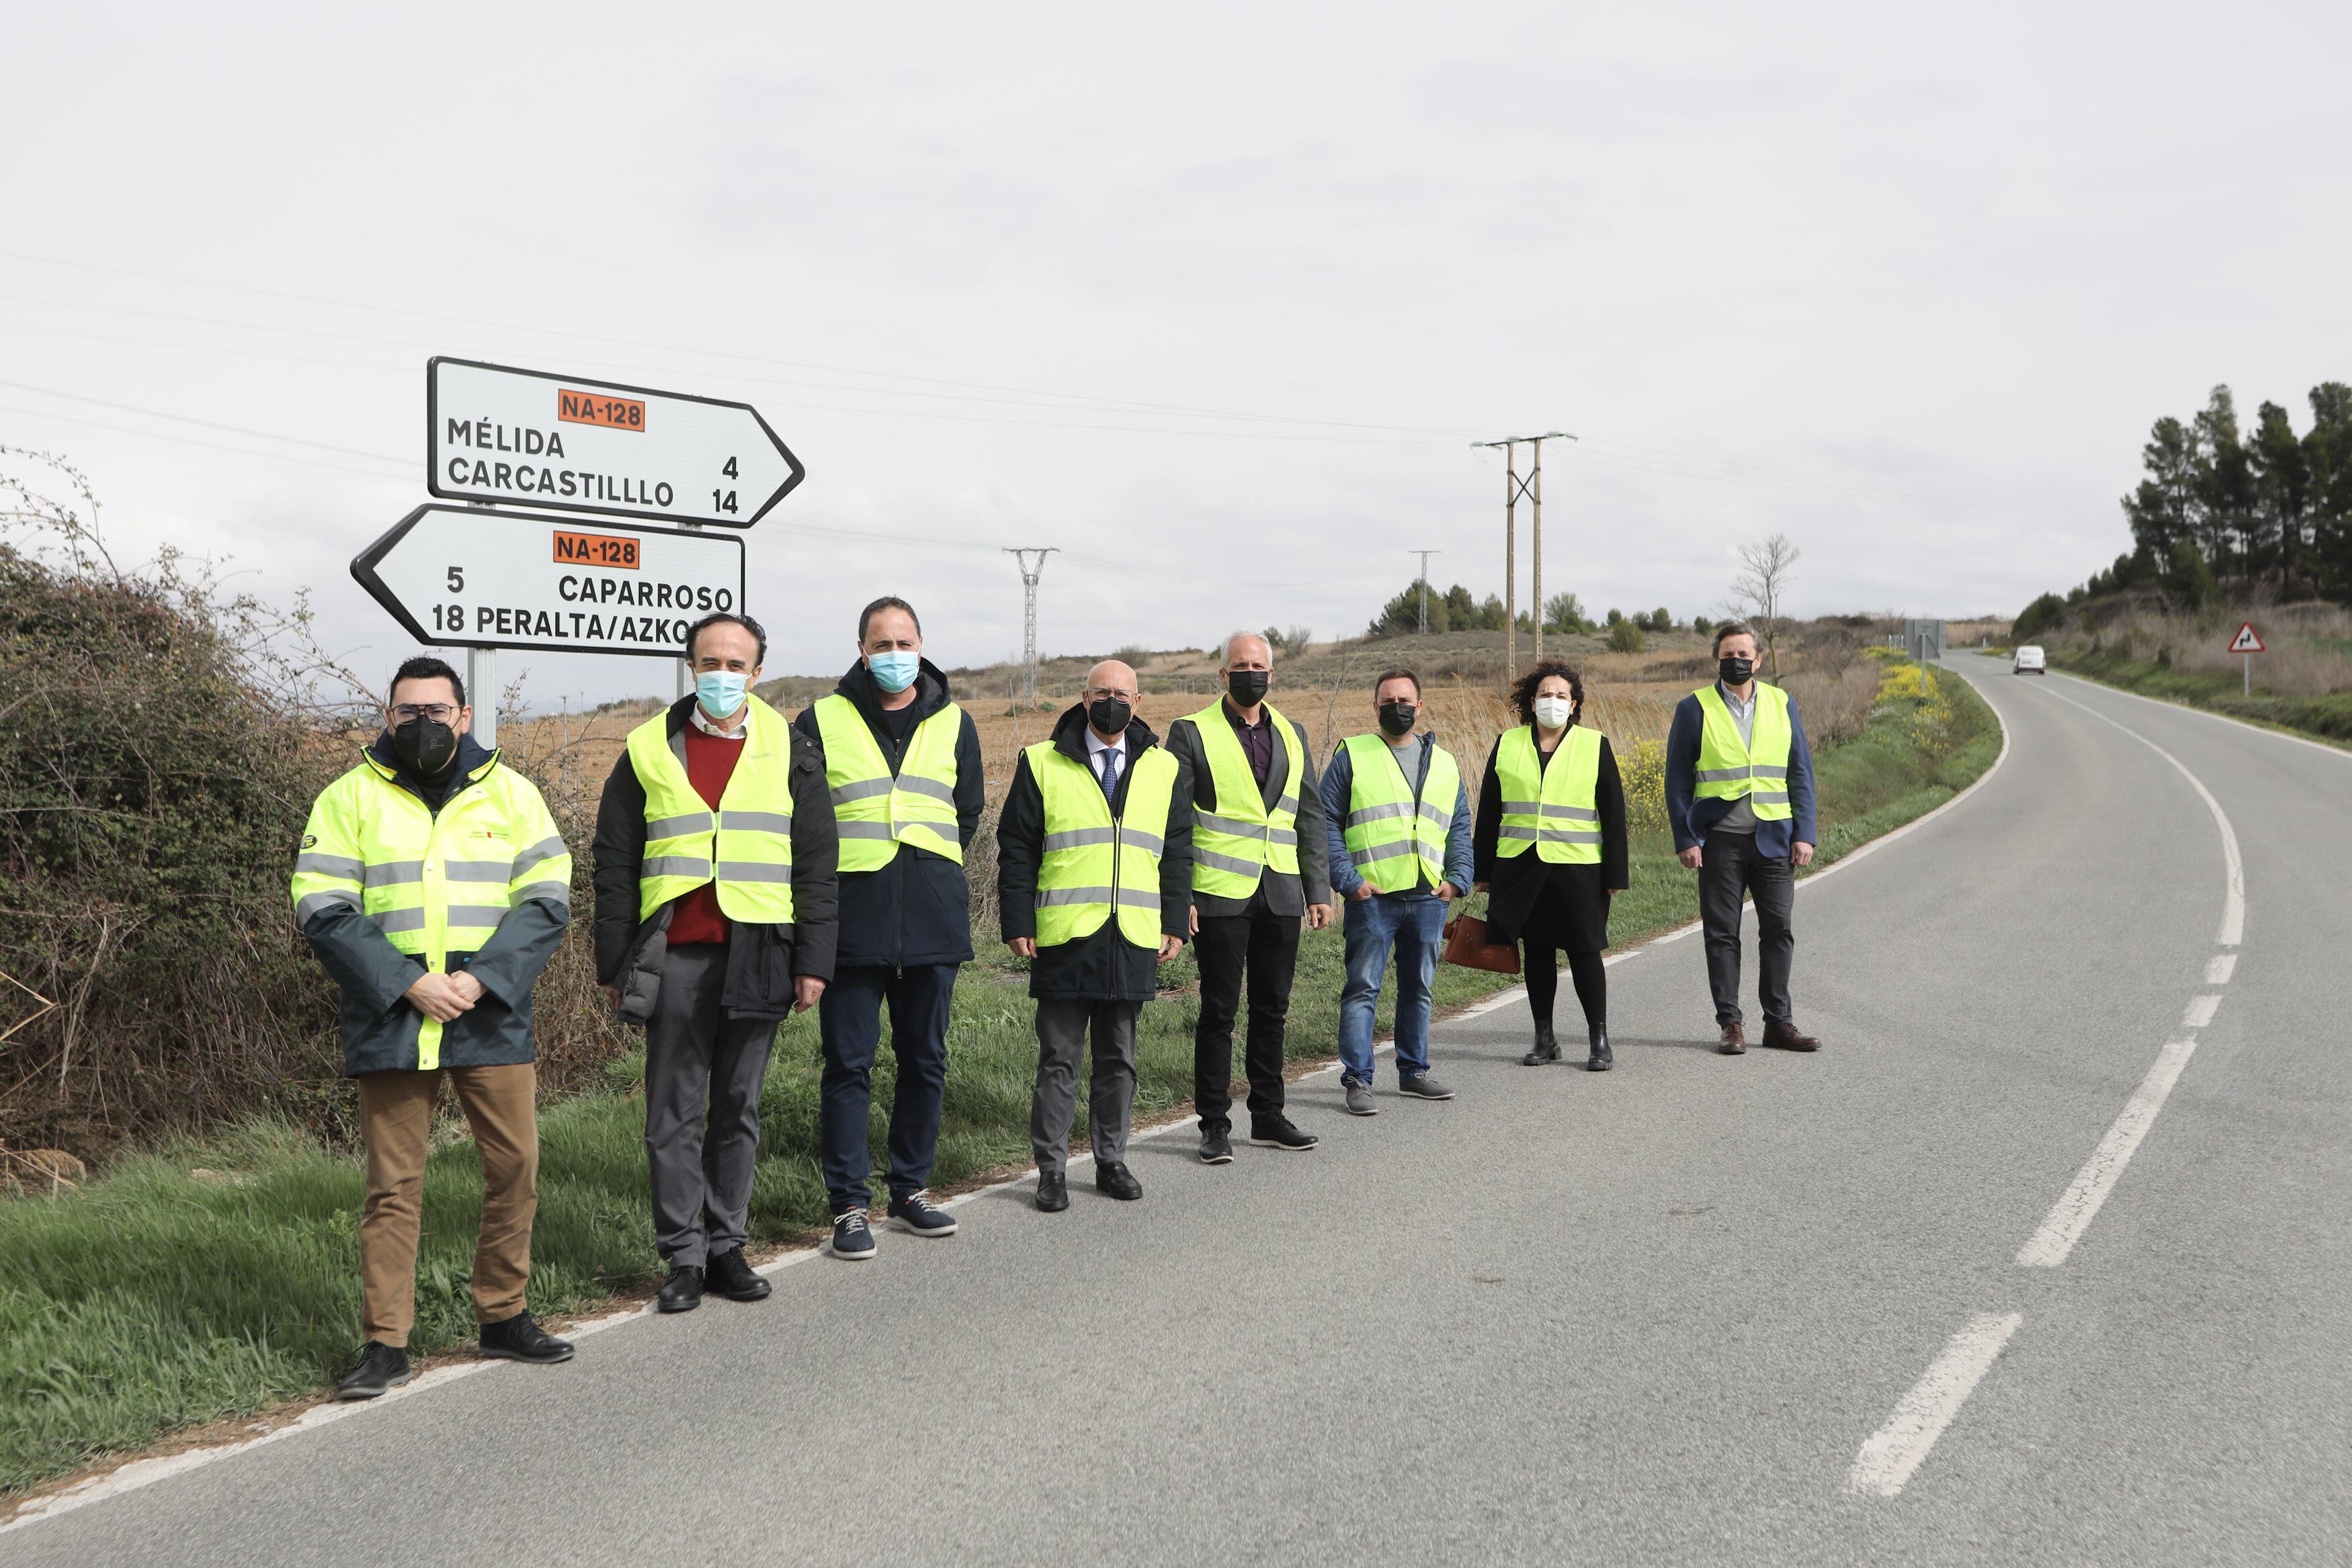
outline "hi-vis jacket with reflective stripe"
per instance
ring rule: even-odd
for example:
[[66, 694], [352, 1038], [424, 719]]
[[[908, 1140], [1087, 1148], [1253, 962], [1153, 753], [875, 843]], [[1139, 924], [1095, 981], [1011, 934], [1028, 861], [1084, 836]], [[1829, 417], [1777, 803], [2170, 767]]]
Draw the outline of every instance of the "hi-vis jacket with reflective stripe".
[[1496, 756], [1501, 809], [1496, 854], [1500, 858], [1517, 857], [1535, 847], [1540, 860], [1552, 863], [1600, 863], [1603, 834], [1596, 801], [1601, 737], [1598, 731], [1578, 726], [1570, 727], [1548, 760], [1538, 755], [1532, 727], [1523, 726], [1502, 736]]
[[1165, 847], [1164, 829], [1173, 800], [1180, 768], [1165, 749], [1154, 747], [1128, 760], [1117, 818], [1096, 776], [1045, 740], [1024, 750], [1042, 799], [1044, 832], [1036, 885], [1036, 939], [1041, 948], [1075, 941], [1100, 930], [1116, 912], [1119, 934], [1132, 946], [1158, 950], [1161, 934], [1160, 862]]
[[719, 909], [731, 921], [789, 925], [793, 920], [789, 726], [781, 715], [756, 696], [748, 696], [747, 733], [740, 756], [714, 813], [689, 780], [679, 748], [673, 746], [667, 714], [657, 714], [630, 732], [626, 752], [646, 796], [646, 842], [639, 872], [639, 920], [645, 920], [663, 905], [715, 879]]
[[[1298, 833], [1299, 790], [1306, 773], [1305, 755], [1294, 726], [1270, 703], [1263, 706], [1280, 741], [1287, 766], [1281, 796], [1269, 809], [1222, 700], [1175, 723], [1187, 727], [1213, 779], [1214, 809], [1196, 810], [1194, 817], [1192, 884], [1195, 893], [1241, 900], [1255, 890], [1265, 869], [1294, 876], [1299, 871]], [[1171, 747], [1177, 745], [1176, 726], [1171, 726]]]
[[1704, 719], [1695, 789], [1695, 799], [1732, 800], [1747, 795], [1759, 822], [1788, 821], [1792, 817], [1788, 780], [1793, 734], [1785, 691], [1757, 681], [1750, 741], [1744, 745], [1718, 687], [1713, 684], [1693, 693]]
[[844, 873], [872, 872], [888, 863], [904, 842], [961, 864], [962, 852], [956, 800], [957, 751], [965, 721], [961, 709], [950, 702], [917, 724], [895, 777], [864, 716], [850, 698], [836, 692], [813, 705], [827, 768], [827, 781], [841, 842], [839, 870]]
[[[537, 789], [467, 739], [439, 809], [432, 810], [373, 747], [314, 802], [289, 888], [299, 925], [342, 988], [341, 1017], [346, 1073], [530, 1061], [530, 990], [569, 916], [572, 860]], [[472, 1010], [448, 1025], [424, 1018], [404, 997], [420, 973], [461, 970], [482, 981], [486, 994]]]
[[1449, 752], [1431, 742], [1429, 760], [1417, 800], [1393, 749], [1380, 734], [1353, 736], [1343, 744], [1350, 771], [1349, 808], [1343, 821], [1343, 841], [1357, 873], [1379, 894], [1412, 891], [1424, 876], [1430, 888], [1447, 879], [1448, 836], [1463, 793], [1458, 764]]

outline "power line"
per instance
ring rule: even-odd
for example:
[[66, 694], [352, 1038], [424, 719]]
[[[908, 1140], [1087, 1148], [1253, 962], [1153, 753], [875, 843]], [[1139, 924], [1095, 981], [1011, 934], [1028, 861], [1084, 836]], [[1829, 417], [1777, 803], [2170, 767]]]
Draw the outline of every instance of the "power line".
[[[1546, 439], [1578, 439], [1566, 432], [1553, 431], [1542, 434], [1475, 443], [1474, 447], [1504, 449], [1506, 455], [1507, 506], [1506, 587], [1507, 678], [1517, 679], [1515, 580], [1516, 569], [1516, 503], [1523, 495], [1530, 498], [1532, 512], [1532, 568], [1531, 592], [1534, 601], [1535, 658], [1541, 660], [1543, 621], [1541, 589], [1541, 444]], [[1516, 473], [1516, 447], [1522, 443], [1531, 444], [1533, 458], [1529, 478], [1522, 481]]]

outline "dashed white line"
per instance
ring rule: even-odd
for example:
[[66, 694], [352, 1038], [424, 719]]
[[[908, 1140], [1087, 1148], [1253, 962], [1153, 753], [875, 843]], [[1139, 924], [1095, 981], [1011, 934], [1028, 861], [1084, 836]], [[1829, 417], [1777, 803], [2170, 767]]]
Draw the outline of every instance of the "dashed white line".
[[2105, 1199], [2149, 1128], [2197, 1044], [2193, 1037], [2170, 1040], [2084, 1166], [2014, 1261], [2021, 1267], [2055, 1267], [2063, 1263]]
[[2203, 983], [2210, 986], [2226, 985], [2231, 979], [2238, 956], [2235, 952], [2219, 954], [2210, 958]]
[[2021, 1322], [2021, 1312], [1979, 1314], [1954, 1335], [1918, 1382], [1898, 1404], [1887, 1422], [1863, 1444], [1847, 1479], [1850, 1491], [1888, 1498], [1899, 1493]]
[[2184, 1030], [2196, 1030], [2204, 1028], [2212, 1023], [2221, 998], [2218, 993], [2202, 993], [2192, 998], [2185, 1009], [2182, 1023]]

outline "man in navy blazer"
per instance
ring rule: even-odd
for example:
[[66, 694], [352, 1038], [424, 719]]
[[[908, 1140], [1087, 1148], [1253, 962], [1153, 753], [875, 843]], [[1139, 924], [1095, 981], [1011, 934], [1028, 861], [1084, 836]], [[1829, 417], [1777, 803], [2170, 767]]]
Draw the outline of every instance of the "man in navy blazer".
[[1703, 936], [1722, 1054], [1743, 1054], [1748, 1044], [1740, 1001], [1742, 904], [1752, 895], [1758, 915], [1762, 1045], [1810, 1052], [1822, 1043], [1794, 1026], [1789, 993], [1794, 943], [1791, 923], [1795, 870], [1811, 862], [1816, 842], [1815, 793], [1811, 755], [1795, 701], [1782, 690], [1754, 680], [1758, 638], [1747, 625], [1730, 622], [1714, 632], [1718, 680], [1682, 699], [1675, 713], [1666, 746], [1664, 800], [1681, 864], [1700, 873]]

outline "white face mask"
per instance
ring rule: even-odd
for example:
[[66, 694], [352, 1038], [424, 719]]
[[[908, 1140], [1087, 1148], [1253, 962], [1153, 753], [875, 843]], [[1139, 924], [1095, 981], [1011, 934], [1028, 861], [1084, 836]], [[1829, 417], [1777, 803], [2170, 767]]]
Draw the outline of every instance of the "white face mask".
[[1536, 697], [1533, 704], [1536, 718], [1541, 727], [1553, 729], [1564, 727], [1569, 722], [1573, 711], [1570, 699], [1565, 696], [1546, 695]]

